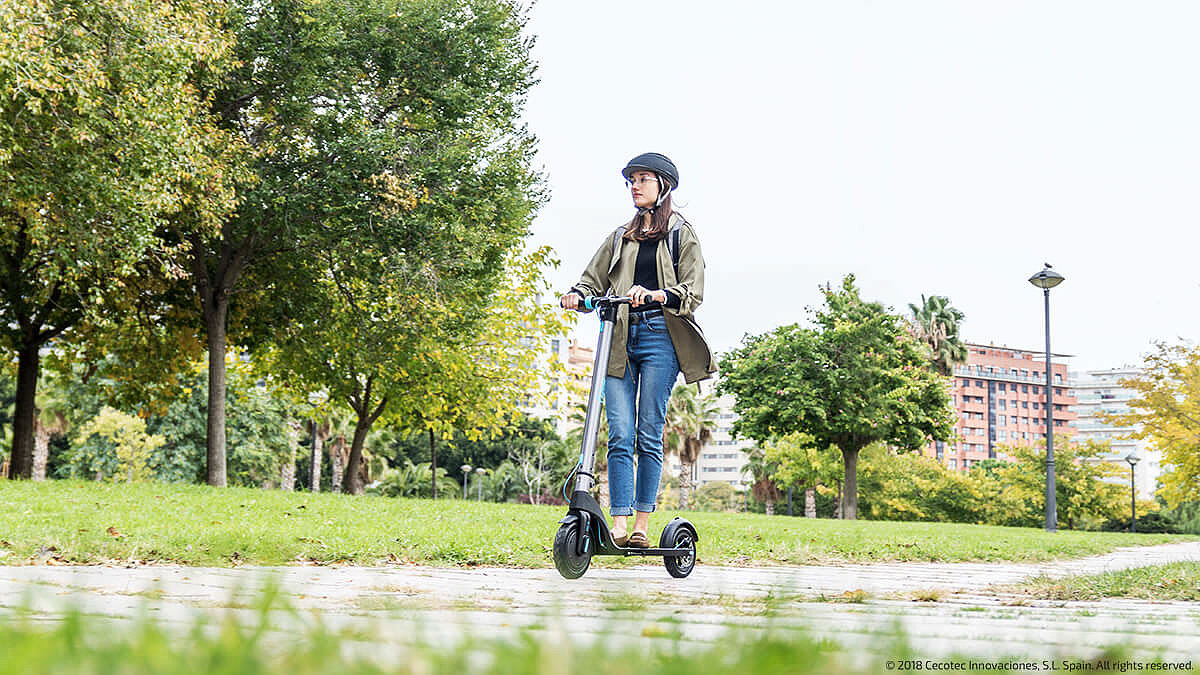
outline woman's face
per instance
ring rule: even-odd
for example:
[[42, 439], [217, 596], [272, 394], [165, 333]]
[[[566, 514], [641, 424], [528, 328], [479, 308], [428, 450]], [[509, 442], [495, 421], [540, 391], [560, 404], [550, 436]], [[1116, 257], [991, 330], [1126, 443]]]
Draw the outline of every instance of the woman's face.
[[659, 195], [659, 184], [656, 174], [650, 171], [634, 171], [629, 181], [633, 203], [639, 208], [653, 208]]

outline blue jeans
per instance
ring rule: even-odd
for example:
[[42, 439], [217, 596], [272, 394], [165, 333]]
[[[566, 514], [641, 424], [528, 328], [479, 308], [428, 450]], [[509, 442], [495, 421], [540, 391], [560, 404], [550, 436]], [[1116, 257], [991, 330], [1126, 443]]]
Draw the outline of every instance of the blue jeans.
[[[620, 378], [607, 376], [605, 382], [605, 406], [608, 424], [608, 473], [610, 488], [610, 513], [614, 516], [630, 516], [635, 511], [654, 512], [663, 463], [663, 435], [667, 404], [679, 371], [678, 360], [663, 316], [659, 315], [637, 323], [630, 323], [627, 345], [628, 360], [624, 376]], [[637, 454], [636, 487], [634, 468], [635, 447]]]

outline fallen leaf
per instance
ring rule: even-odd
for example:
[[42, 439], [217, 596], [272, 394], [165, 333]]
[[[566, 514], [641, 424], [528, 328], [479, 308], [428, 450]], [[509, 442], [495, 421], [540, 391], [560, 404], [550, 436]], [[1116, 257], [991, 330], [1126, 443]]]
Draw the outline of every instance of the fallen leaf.
[[219, 525], [223, 524], [222, 521], [218, 520], [214, 520], [209, 524], [214, 525]]
[[124, 536], [115, 526], [109, 526], [106, 531], [109, 534], [115, 538], [120, 538]]

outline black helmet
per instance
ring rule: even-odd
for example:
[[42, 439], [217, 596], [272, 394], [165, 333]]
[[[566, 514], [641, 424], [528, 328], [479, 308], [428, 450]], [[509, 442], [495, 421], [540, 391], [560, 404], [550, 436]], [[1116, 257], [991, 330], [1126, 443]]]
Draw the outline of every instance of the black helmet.
[[652, 171], [668, 183], [668, 188], [673, 190], [678, 187], [679, 181], [678, 170], [672, 161], [664, 155], [657, 153], [643, 153], [629, 161], [621, 173], [626, 180], [630, 180], [633, 172], [640, 170]]

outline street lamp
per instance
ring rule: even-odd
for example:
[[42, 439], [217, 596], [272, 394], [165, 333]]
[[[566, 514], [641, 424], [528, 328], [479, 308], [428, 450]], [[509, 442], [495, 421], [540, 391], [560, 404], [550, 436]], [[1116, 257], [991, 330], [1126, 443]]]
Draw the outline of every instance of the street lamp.
[[468, 498], [468, 482], [470, 473], [473, 467], [468, 464], [463, 464], [460, 468], [463, 474], [463, 498], [464, 500]]
[[1044, 268], [1029, 279], [1030, 283], [1044, 291], [1045, 325], [1046, 424], [1046, 501], [1045, 530], [1051, 532], [1057, 531], [1056, 500], [1056, 482], [1053, 449], [1052, 388], [1050, 333], [1049, 304], [1049, 290], [1059, 284], [1065, 279], [1062, 275], [1052, 270], [1046, 262]]
[[1140, 459], [1132, 453], [1124, 458], [1129, 463], [1131, 470], [1131, 512], [1132, 516], [1131, 521], [1131, 532], [1136, 532], [1136, 505], [1135, 476], [1134, 467]]
[[475, 470], [477, 477], [476, 481], [477, 487], [477, 501], [481, 501], [482, 479], [487, 471], [488, 470], [482, 467], [477, 467]]

